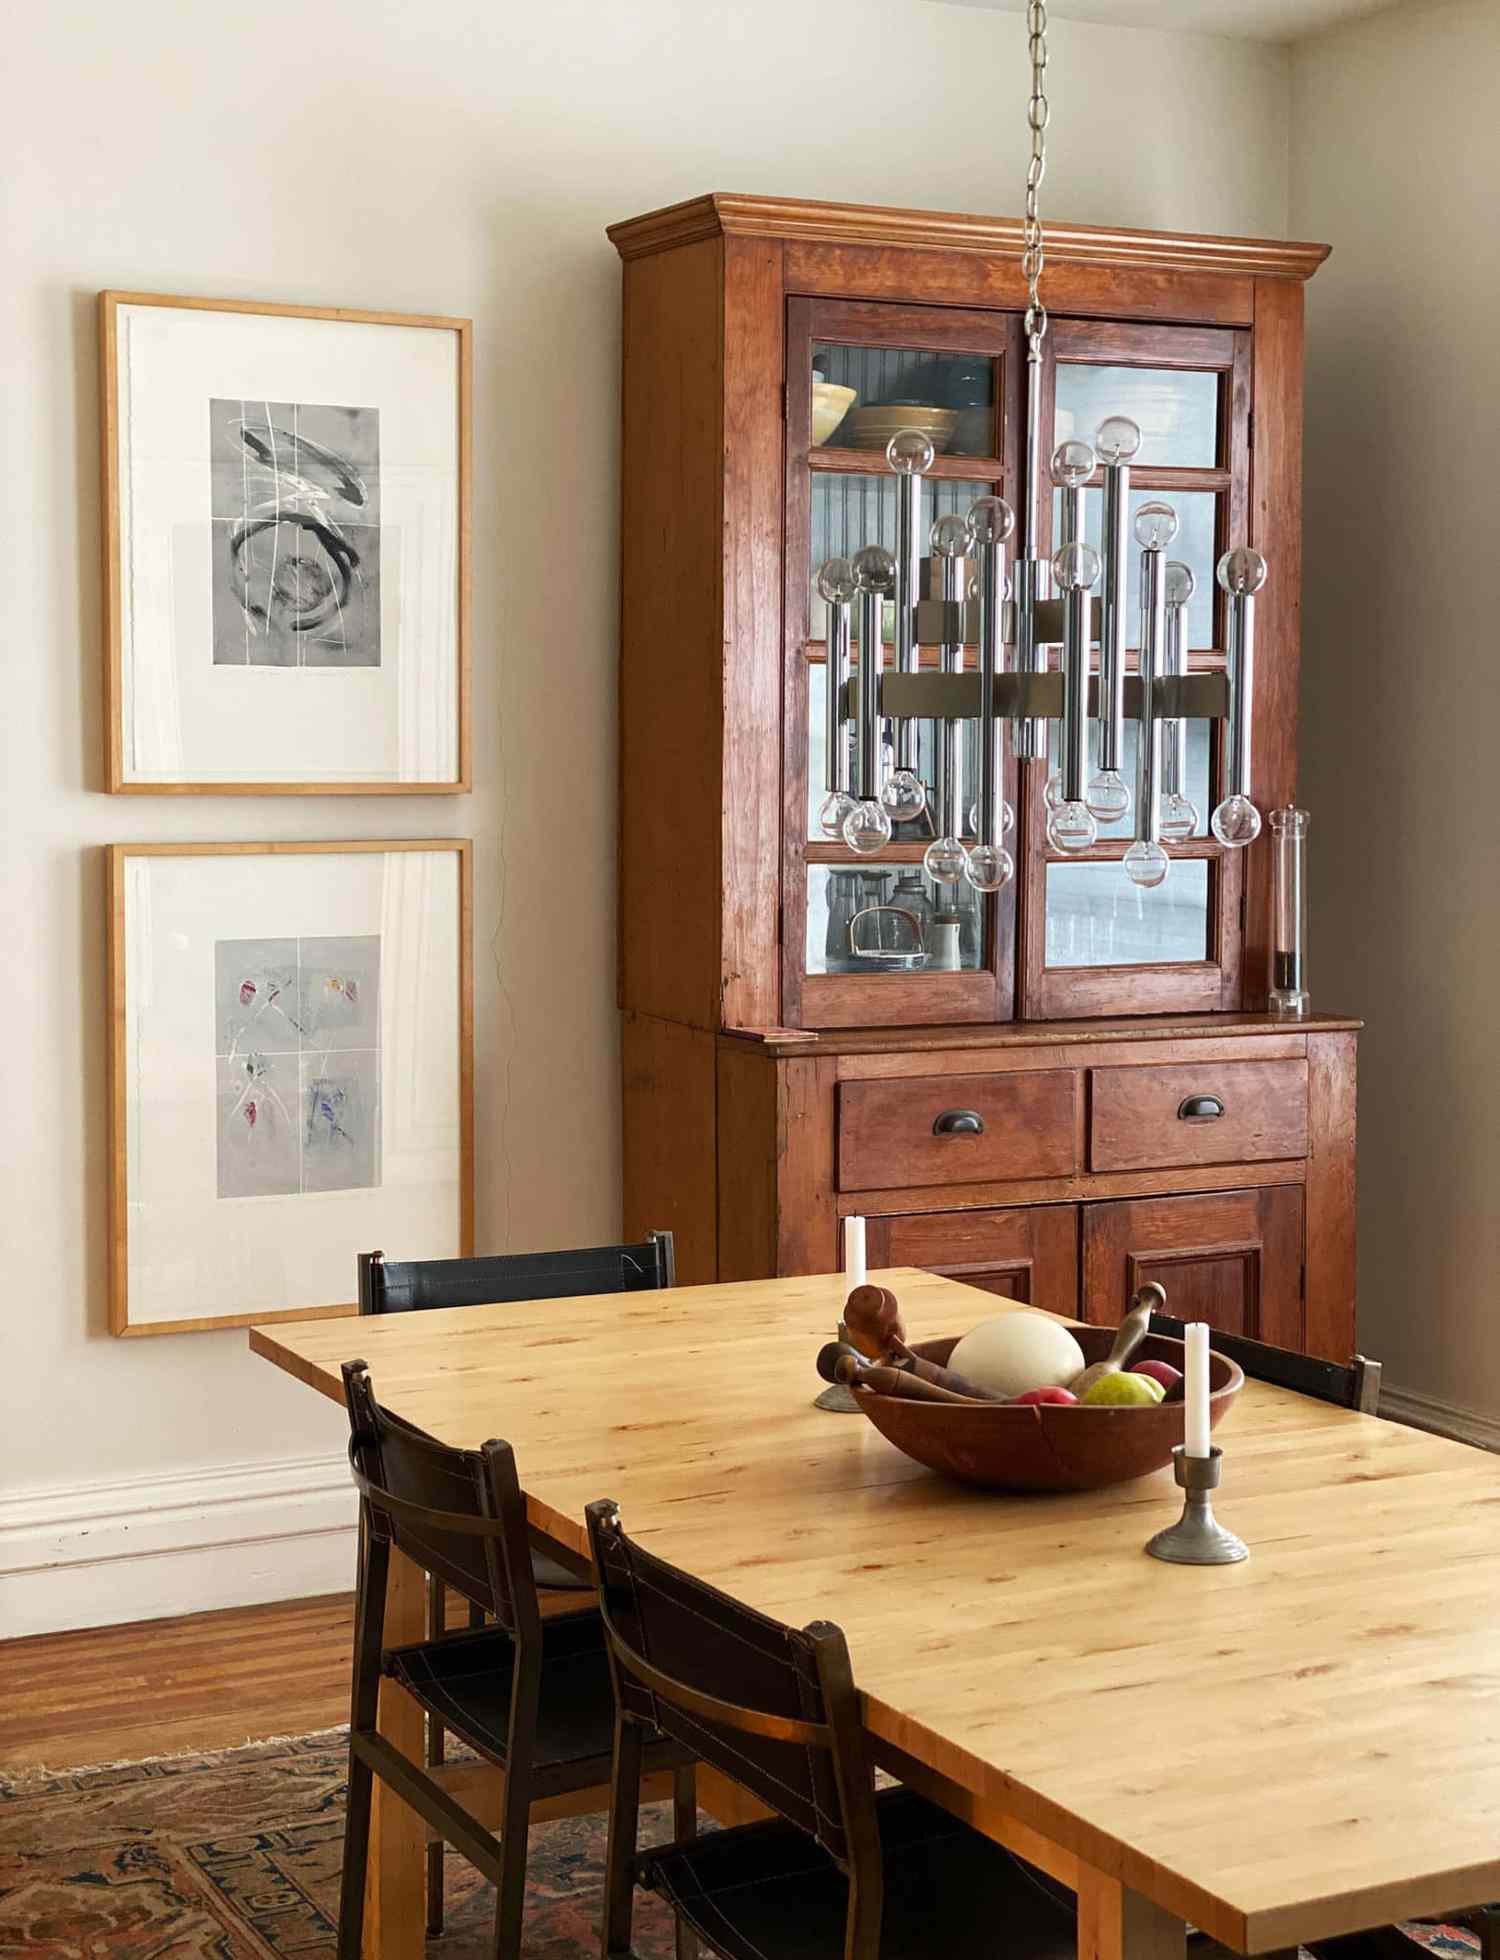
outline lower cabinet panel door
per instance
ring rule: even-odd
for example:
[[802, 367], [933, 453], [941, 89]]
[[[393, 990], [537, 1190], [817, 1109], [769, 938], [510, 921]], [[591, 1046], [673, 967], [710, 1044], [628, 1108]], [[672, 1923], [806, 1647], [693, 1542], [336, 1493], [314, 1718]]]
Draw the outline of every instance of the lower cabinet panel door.
[[870, 1268], [907, 1265], [942, 1274], [989, 1292], [1077, 1318], [1079, 1208], [1075, 1204], [1011, 1209], [872, 1216], [867, 1220], [867, 1260]]
[[1122, 1317], [1135, 1290], [1153, 1280], [1166, 1288], [1169, 1312], [1184, 1320], [1204, 1320], [1216, 1328], [1297, 1350], [1305, 1347], [1303, 1292], [1304, 1195], [1301, 1186], [1279, 1186], [1253, 1190], [1093, 1204], [1083, 1206], [1083, 1319], [1111, 1325]]

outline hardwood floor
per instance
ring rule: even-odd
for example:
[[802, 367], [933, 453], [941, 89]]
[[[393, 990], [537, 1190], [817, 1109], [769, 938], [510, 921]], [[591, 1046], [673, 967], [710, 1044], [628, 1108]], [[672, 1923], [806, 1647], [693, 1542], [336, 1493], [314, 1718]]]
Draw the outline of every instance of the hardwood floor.
[[352, 1596], [336, 1595], [0, 1642], [0, 1769], [62, 1768], [233, 1746], [246, 1741], [326, 1729], [347, 1720], [350, 1679]]

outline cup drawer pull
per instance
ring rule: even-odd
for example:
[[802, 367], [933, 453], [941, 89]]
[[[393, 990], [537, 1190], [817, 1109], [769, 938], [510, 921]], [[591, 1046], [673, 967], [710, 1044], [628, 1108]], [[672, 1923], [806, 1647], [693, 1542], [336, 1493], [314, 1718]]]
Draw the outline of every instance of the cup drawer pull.
[[984, 1133], [985, 1125], [981, 1114], [971, 1109], [950, 1109], [941, 1113], [933, 1122], [932, 1131], [935, 1136], [965, 1135], [976, 1136]]
[[1225, 1104], [1220, 1097], [1210, 1094], [1196, 1094], [1187, 1097], [1180, 1103], [1177, 1113], [1179, 1119], [1186, 1121], [1211, 1121], [1224, 1116]]

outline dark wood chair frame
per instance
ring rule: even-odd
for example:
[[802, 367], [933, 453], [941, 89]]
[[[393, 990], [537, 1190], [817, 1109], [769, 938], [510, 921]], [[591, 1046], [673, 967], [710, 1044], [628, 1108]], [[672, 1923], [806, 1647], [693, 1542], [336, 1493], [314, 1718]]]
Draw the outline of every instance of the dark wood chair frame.
[[[1242, 1336], [1210, 1328], [1210, 1347], [1238, 1363], [1247, 1376], [1320, 1400], [1370, 1414], [1378, 1413], [1382, 1364], [1356, 1353], [1349, 1365], [1341, 1365]], [[1182, 1339], [1186, 1323], [1173, 1316], [1156, 1311], [1151, 1318], [1151, 1331]]]
[[[348, 1453], [360, 1504], [346, 1825], [337, 1960], [360, 1960], [374, 1779], [377, 1775], [440, 1836], [437, 1849], [450, 1842], [497, 1888], [493, 1941], [497, 1960], [516, 1960], [520, 1952], [531, 1808], [539, 1801], [605, 1785], [609, 1765], [603, 1757], [553, 1766], [534, 1762], [542, 1684], [543, 1626], [532, 1566], [524, 1500], [510, 1444], [490, 1439], [476, 1453], [448, 1449], [413, 1431], [428, 1451], [442, 1453], [471, 1475], [476, 1505], [472, 1513], [435, 1509], [392, 1494], [377, 1479], [381, 1440], [400, 1424], [377, 1404], [365, 1362], [354, 1359], [341, 1368], [352, 1429]], [[485, 1596], [473, 1601], [510, 1636], [515, 1651], [505, 1753], [482, 1751], [505, 1775], [499, 1838], [433, 1779], [429, 1765], [416, 1765], [377, 1731], [390, 1554], [393, 1546], [424, 1567], [434, 1534], [478, 1541], [484, 1550]], [[655, 1767], [672, 1770], [674, 1832], [685, 1839], [697, 1834], [695, 1759], [680, 1746], [642, 1739]]]
[[[628, 1677], [658, 1703], [740, 1736], [826, 1753], [831, 1762], [847, 1856], [823, 1845], [850, 1883], [844, 1960], [878, 1960], [884, 1887], [874, 1788], [845, 1635], [835, 1624], [816, 1621], [802, 1630], [812, 1654], [822, 1711], [820, 1719], [800, 1719], [765, 1712], [706, 1694], [656, 1668], [623, 1638], [605, 1604], [602, 1553], [623, 1538], [618, 1504], [607, 1498], [588, 1505], [586, 1513], [595, 1566], [601, 1577], [601, 1610], [615, 1688], [616, 1714], [612, 1797], [606, 1856], [606, 1893], [602, 1948], [606, 1960], [625, 1960], [631, 1952], [634, 1889], [638, 1882], [649, 1882], [654, 1851], [636, 1851], [644, 1743], [651, 1725], [627, 1708], [621, 1686]], [[734, 1776], [734, 1756], [727, 1749], [719, 1766]]]
[[[390, 1263], [381, 1249], [358, 1255], [358, 1309], [361, 1316], [585, 1295], [599, 1292], [656, 1290], [675, 1286], [675, 1243], [671, 1230], [657, 1230], [638, 1243], [530, 1254], [491, 1255], [457, 1259]], [[593, 1579], [585, 1570], [570, 1571], [550, 1552], [537, 1575], [550, 1594], [567, 1590], [580, 1594], [578, 1611], [593, 1610]], [[427, 1847], [427, 1931], [434, 1936], [442, 1932], [444, 1920], [443, 1845], [439, 1841]], [[436, 1638], [447, 1629], [447, 1589], [442, 1580], [429, 1574], [427, 1608], [429, 1637]], [[445, 1761], [445, 1732], [441, 1721], [430, 1713], [426, 1722], [426, 1764], [431, 1769]], [[469, 1625], [483, 1624], [481, 1609], [470, 1603]]]

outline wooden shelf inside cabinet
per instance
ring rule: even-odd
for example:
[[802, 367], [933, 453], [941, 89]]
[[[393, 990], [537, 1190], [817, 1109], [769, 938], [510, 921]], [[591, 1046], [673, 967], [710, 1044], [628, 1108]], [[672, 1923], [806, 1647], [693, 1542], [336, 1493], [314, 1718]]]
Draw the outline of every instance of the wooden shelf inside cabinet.
[[[894, 843], [869, 860], [817, 835], [826, 693], [815, 562], [894, 538], [894, 477], [880, 449], [812, 441], [812, 373], [857, 392], [848, 412], [940, 399], [962, 416], [950, 439], [999, 451], [936, 457], [921, 518], [966, 509], [973, 484], [1023, 509], [1027, 403], [1019, 230], [1012, 221], [720, 195], [613, 228], [625, 264], [619, 902], [627, 1229], [673, 1228], [683, 1281], [831, 1270], [842, 1216], [862, 1210], [916, 1262], [1104, 1319], [1137, 1263], [1225, 1324], [1258, 1325], [1341, 1361], [1353, 1350], [1355, 1022], [1324, 1016], [1290, 1026], [1269, 1017], [1270, 838], [1230, 854], [1204, 835], [1175, 850], [1169, 927], [1120, 872], [1124, 836], [1072, 860], [1048, 850], [1043, 797], [1050, 762], [1006, 760], [1016, 878], [983, 905], [981, 969], [827, 973], [825, 902], [858, 897], [828, 874], [891, 867], [887, 892], [923, 858], [926, 838]], [[1146, 431], [1131, 492], [1175, 501], [1183, 524], [1174, 550], [1196, 573], [1190, 671], [1223, 670], [1224, 610], [1213, 569], [1230, 544], [1253, 543], [1272, 567], [1256, 613], [1255, 800], [1264, 811], [1294, 799], [1297, 776], [1302, 287], [1323, 247], [1060, 228], [1049, 230], [1051, 303], [1036, 448], [1127, 411]], [[965, 1081], [983, 1109], [1028, 1108], [1014, 1148], [945, 1155], [918, 1121]], [[1222, 723], [1189, 722], [1192, 800], [1213, 806], [1223, 779]], [[1220, 1137], [1178, 1135], [1175, 1090], [1181, 1071], [1230, 1110]], [[1152, 1127], [1125, 1152], [1094, 1126], [1095, 1088], [1108, 1070], [1111, 1108], [1149, 1107]], [[1236, 1102], [1254, 1082], [1279, 1084], [1274, 1137]], [[860, 1128], [877, 1108], [899, 1130], [909, 1109], [919, 1133], [891, 1148]], [[1116, 936], [1047, 932], [1110, 907]], [[988, 1095], [973, 1078], [1045, 1074], [1059, 1081]], [[1038, 549], [1051, 549], [1051, 501], [1044, 499]], [[1099, 480], [1085, 514], [1097, 537]], [[1250, 1251], [1225, 1252], [1232, 1227]]]

